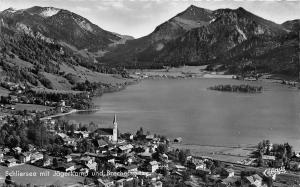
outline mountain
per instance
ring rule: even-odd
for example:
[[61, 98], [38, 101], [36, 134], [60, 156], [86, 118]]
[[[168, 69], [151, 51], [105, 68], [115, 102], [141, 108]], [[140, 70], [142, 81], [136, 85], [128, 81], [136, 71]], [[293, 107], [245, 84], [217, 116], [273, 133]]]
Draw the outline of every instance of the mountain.
[[36, 6], [31, 8], [19, 10], [15, 10], [11, 8], [0, 12], [0, 17], [6, 25], [8, 27], [22, 31], [35, 37], [41, 38], [49, 42], [59, 42], [75, 50], [82, 51], [87, 51], [95, 53], [100, 52], [105, 52], [109, 46], [118, 43], [124, 43], [128, 39], [132, 39], [127, 37], [107, 31], [90, 22], [90, 21], [85, 18], [67, 10], [60, 9], [52, 7], [42, 7]]
[[261, 72], [280, 73], [292, 75], [296, 75], [297, 49], [297, 37], [296, 33], [290, 31], [297, 28], [298, 21], [293, 21], [282, 24], [277, 24], [273, 22], [262, 18], [242, 8], [232, 9], [220, 9], [212, 11], [194, 6], [190, 6], [186, 10], [160, 25], [150, 34], [144, 37], [134, 40], [128, 42], [124, 45], [120, 45], [114, 50], [106, 54], [98, 60], [105, 63], [116, 64], [131, 68], [161, 68], [165, 66], [193, 65], [210, 64], [210, 68], [222, 67], [218, 69], [232, 73], [240, 73], [245, 70], [256, 70]]
[[[127, 41], [125, 45], [120, 45], [116, 48], [110, 52], [106, 53], [104, 57], [98, 60], [102, 62], [110, 62], [119, 64], [124, 65], [128, 67], [133, 67], [140, 66], [137, 64], [131, 64], [131, 62], [136, 62], [138, 57], [137, 56], [142, 54], [146, 58], [150, 57], [148, 66], [156, 66], [152, 62], [154, 57], [163, 49], [168, 42], [174, 40], [188, 31], [195, 28], [207, 25], [214, 19], [213, 15], [211, 10], [200, 8], [192, 5], [182, 12], [170, 19], [164, 23], [156, 27], [156, 29], [150, 34], [144, 37], [133, 40]], [[122, 59], [122, 62], [119, 60]]]
[[298, 31], [299, 33], [300, 29], [300, 19], [296, 19], [296, 20], [287, 21], [282, 24], [282, 26], [289, 30], [289, 31], [293, 31], [297, 32]]
[[[40, 89], [41, 91], [68, 92], [72, 93], [78, 86], [87, 81], [97, 88], [110, 89], [114, 89], [126, 84], [130, 80], [125, 78], [128, 74], [122, 69], [109, 67], [95, 62], [91, 59], [78, 54], [71, 49], [51, 39], [46, 39], [45, 36], [38, 35], [35, 33], [25, 32], [17, 27], [10, 27], [6, 20], [0, 19], [0, 82], [8, 81], [25, 84], [35, 89]], [[55, 10], [42, 14], [43, 15], [51, 15]]]

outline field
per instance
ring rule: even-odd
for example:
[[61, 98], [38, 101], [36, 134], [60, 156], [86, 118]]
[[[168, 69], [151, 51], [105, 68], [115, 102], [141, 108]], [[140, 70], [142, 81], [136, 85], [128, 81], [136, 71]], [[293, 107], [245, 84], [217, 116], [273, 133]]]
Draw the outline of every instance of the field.
[[247, 146], [243, 147], [234, 147], [214, 146], [195, 145], [181, 144], [173, 144], [172, 143], [171, 148], [177, 149], [188, 149], [190, 150], [192, 155], [197, 157], [198, 156], [204, 156], [223, 161], [236, 163], [237, 162], [245, 159], [248, 158], [254, 149]]
[[136, 72], [138, 72], [151, 77], [157, 77], [155, 76], [161, 77], [165, 76], [170, 77], [174, 77], [172, 78], [179, 77], [187, 77], [191, 76], [201, 78], [230, 78], [230, 79], [234, 76], [232, 75], [225, 75], [224, 72], [211, 72], [205, 71], [206, 65], [202, 66], [186, 66], [167, 68], [163, 69], [159, 69], [151, 70], [153, 69], [147, 70], [130, 70], [128, 71], [132, 74]]
[[40, 105], [30, 104], [23, 104], [19, 103], [14, 106], [16, 110], [21, 110], [19, 111], [27, 110], [31, 111], [32, 110], [40, 111], [44, 111], [54, 108], [52, 107]]
[[[55, 171], [47, 169], [41, 168], [26, 164], [20, 166], [10, 167], [0, 166], [0, 176], [6, 176], [6, 173], [15, 172], [20, 172], [18, 173], [24, 172], [28, 173], [31, 172], [36, 173], [36, 176], [12, 176], [12, 180], [18, 184], [47, 185], [55, 184], [56, 185], [62, 186], [75, 184], [79, 182], [83, 182], [84, 178], [82, 177], [76, 176], [67, 176], [63, 177], [59, 176], [54, 176], [55, 172]], [[46, 175], [49, 171], [49, 175], [47, 174], [49, 176], [43, 176], [43, 171]]]

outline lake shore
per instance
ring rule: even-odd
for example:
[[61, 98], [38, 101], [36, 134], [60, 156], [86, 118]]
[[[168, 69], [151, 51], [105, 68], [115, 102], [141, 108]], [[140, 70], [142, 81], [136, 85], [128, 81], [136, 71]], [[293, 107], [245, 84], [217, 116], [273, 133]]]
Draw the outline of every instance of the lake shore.
[[46, 120], [50, 119], [64, 116], [79, 112], [91, 112], [98, 111], [101, 109], [96, 108], [98, 109], [93, 109], [81, 110], [73, 109], [68, 112], [64, 113], [59, 113], [54, 115], [48, 116], [41, 118], [39, 119], [42, 120]]

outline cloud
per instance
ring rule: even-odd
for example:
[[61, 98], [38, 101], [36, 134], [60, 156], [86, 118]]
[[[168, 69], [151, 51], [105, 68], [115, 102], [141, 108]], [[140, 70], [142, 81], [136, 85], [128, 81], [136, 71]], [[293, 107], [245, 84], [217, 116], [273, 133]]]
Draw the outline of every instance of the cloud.
[[122, 11], [131, 11], [132, 9], [128, 7], [124, 1], [117, 0], [111, 1], [113, 0], [108, 0], [104, 1], [101, 1], [97, 7], [99, 10], [103, 10], [112, 9]]
[[87, 12], [91, 11], [91, 8], [78, 6], [74, 8], [76, 9], [74, 10], [81, 12]]

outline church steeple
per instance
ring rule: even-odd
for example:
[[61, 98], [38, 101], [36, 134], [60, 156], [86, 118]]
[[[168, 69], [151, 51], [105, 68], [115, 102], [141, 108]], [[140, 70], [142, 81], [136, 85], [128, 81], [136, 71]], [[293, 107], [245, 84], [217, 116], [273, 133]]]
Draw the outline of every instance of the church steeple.
[[117, 119], [116, 114], [114, 115], [113, 124], [116, 125], [117, 125]]
[[114, 115], [113, 124], [113, 133], [112, 140], [113, 142], [117, 142], [118, 140], [118, 127], [116, 114]]

